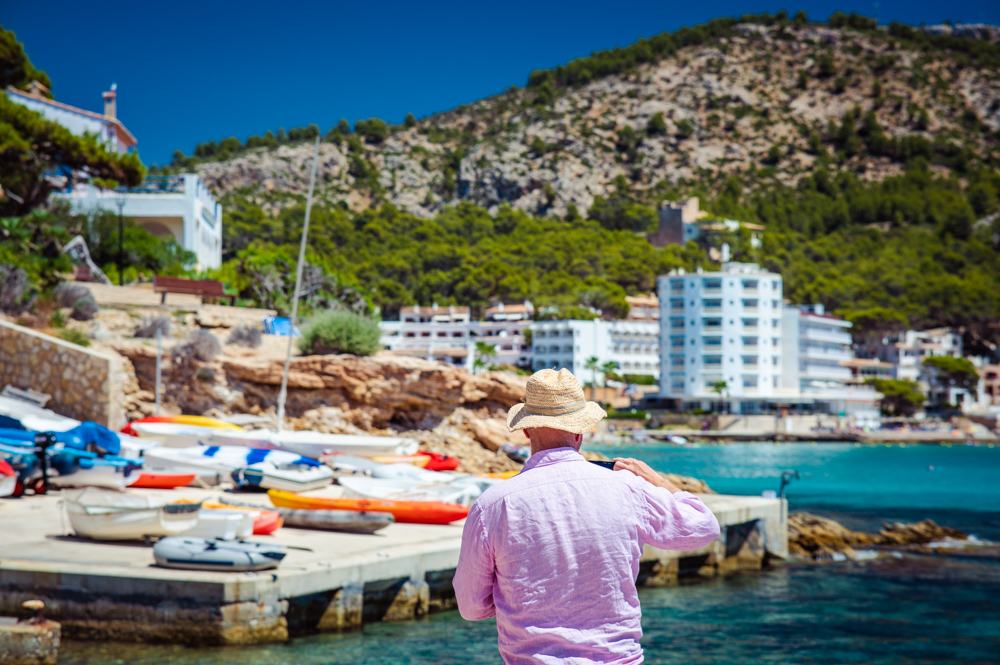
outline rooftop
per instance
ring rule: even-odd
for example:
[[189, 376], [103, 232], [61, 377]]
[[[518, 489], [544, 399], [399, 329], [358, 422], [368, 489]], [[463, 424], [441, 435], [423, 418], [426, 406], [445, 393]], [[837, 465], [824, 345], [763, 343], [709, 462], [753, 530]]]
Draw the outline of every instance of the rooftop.
[[117, 139], [127, 146], [132, 147], [137, 144], [137, 140], [117, 118], [112, 118], [100, 113], [93, 112], [68, 105], [43, 96], [42, 90], [46, 86], [33, 86], [31, 92], [25, 92], [10, 86], [6, 87], [9, 94], [39, 103], [42, 103], [62, 110], [101, 120], [116, 126]]

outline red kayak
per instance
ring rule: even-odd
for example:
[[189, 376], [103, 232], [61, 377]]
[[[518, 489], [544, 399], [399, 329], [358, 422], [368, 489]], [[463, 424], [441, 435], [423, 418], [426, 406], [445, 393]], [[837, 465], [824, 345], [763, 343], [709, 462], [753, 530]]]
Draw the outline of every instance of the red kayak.
[[196, 473], [183, 473], [143, 471], [137, 481], [129, 487], [136, 488], [171, 489], [188, 486], [196, 477]]

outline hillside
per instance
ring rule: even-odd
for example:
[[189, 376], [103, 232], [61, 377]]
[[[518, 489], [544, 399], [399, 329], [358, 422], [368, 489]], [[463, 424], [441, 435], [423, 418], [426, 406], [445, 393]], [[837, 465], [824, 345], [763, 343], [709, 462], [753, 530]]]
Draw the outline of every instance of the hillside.
[[[901, 173], [907, 160], [924, 156], [938, 173], [963, 172], [975, 166], [1000, 164], [1000, 44], [971, 38], [931, 37], [903, 26], [875, 30], [862, 17], [843, 17], [829, 25], [764, 17], [724, 20], [674, 33], [667, 48], [654, 38], [626, 49], [598, 54], [552, 71], [532, 73], [531, 85], [405, 125], [388, 127], [379, 121], [331, 130], [322, 146], [321, 200], [359, 210], [384, 202], [425, 218], [458, 201], [468, 201], [494, 211], [503, 203], [537, 216], [565, 216], [572, 204], [582, 213], [615, 190], [615, 179], [624, 175], [636, 196], [650, 203], [692, 186], [715, 192], [730, 174], [754, 177], [754, 187], [793, 185], [818, 165], [852, 172], [866, 182]], [[228, 138], [230, 159], [204, 162], [217, 145], [201, 146], [197, 169], [219, 195], [240, 194], [272, 212], [301, 200], [307, 185], [311, 146], [302, 141], [248, 149]], [[599, 79], [589, 69], [612, 71]]]

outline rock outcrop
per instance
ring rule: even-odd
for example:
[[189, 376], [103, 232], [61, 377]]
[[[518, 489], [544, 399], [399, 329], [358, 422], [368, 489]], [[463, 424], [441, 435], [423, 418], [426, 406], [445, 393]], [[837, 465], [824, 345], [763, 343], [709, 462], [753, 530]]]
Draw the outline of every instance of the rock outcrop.
[[968, 536], [959, 530], [940, 526], [931, 520], [908, 524], [901, 523], [883, 524], [883, 529], [877, 534], [852, 531], [834, 520], [807, 513], [794, 513], [788, 516], [789, 542], [789, 554], [816, 560], [827, 560], [841, 555], [852, 559], [856, 557], [855, 546], [877, 546], [896, 547], [927, 544], [947, 540], [967, 540]]

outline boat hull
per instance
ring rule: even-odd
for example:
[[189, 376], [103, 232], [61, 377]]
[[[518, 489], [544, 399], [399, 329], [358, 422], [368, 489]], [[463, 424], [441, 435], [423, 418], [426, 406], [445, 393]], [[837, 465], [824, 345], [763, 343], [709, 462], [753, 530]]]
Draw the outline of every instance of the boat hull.
[[210, 435], [212, 443], [220, 445], [240, 445], [248, 447], [287, 451], [315, 459], [327, 453], [343, 453], [369, 457], [384, 455], [410, 455], [416, 453], [419, 443], [415, 440], [407, 438], [330, 434], [308, 431], [293, 431], [277, 432], [270, 430], [257, 430], [236, 432], [228, 430], [217, 430]]
[[461, 505], [441, 502], [423, 501], [393, 501], [372, 499], [308, 497], [278, 490], [269, 490], [268, 495], [273, 504], [280, 508], [315, 510], [346, 510], [360, 512], [386, 512], [392, 514], [396, 522], [403, 523], [436, 524], [446, 524], [463, 519], [468, 515], [469, 508]]
[[140, 473], [138, 479], [129, 487], [138, 488], [163, 489], [173, 489], [179, 487], [184, 487], [192, 483], [197, 476], [197, 473], [184, 473], [149, 471], [144, 471]]
[[186, 532], [198, 524], [198, 506], [194, 503], [189, 510], [170, 511], [166, 506], [115, 510], [104, 513], [88, 512], [84, 506], [75, 502], [66, 501], [66, 509], [71, 526], [77, 535], [95, 540], [126, 540], [139, 539], [149, 536], [155, 537], [172, 536]]

